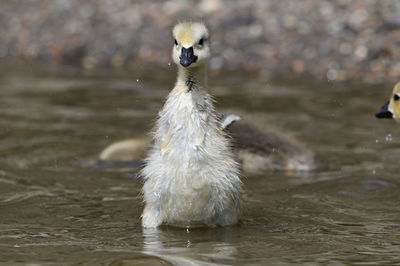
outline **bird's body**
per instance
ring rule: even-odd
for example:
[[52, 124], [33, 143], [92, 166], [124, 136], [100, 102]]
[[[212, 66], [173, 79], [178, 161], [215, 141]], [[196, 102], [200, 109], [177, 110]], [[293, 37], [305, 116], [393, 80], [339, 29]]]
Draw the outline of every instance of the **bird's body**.
[[258, 124], [240, 121], [231, 125], [226, 129], [232, 138], [233, 147], [235, 152], [236, 158], [241, 165], [244, 172], [251, 174], [265, 173], [267, 171], [285, 171], [289, 173], [300, 171], [310, 171], [315, 169], [316, 165], [313, 152], [291, 138], [279, 132], [269, 129], [263, 128]]
[[109, 161], [142, 161], [147, 155], [150, 144], [150, 138], [132, 138], [134, 139], [129, 139], [121, 141], [116, 142], [112, 144], [102, 151], [99, 157], [100, 160]]
[[[179, 62], [178, 77], [175, 87], [170, 93], [164, 106], [159, 114], [154, 133], [154, 141], [146, 161], [146, 165], [142, 172], [145, 182], [143, 188], [145, 206], [142, 217], [142, 227], [157, 227], [163, 224], [181, 227], [228, 225], [236, 224], [239, 218], [241, 202], [240, 196], [241, 188], [238, 166], [234, 159], [228, 137], [221, 129], [213, 104], [211, 96], [207, 94], [201, 84], [199, 76], [204, 66], [203, 62], [208, 56], [208, 52], [202, 55], [203, 50], [192, 49], [201, 39], [203, 44], [197, 49], [208, 48], [204, 42], [208, 36], [207, 29], [201, 23], [181, 23], [174, 27], [174, 35], [176, 42], [173, 52], [173, 59]], [[192, 50], [184, 54], [188, 49]]]

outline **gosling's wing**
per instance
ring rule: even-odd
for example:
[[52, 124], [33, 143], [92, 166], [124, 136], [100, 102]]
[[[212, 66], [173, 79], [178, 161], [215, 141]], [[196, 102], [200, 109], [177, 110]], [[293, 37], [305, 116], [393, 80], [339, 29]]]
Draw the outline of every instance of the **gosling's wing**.
[[222, 114], [219, 118], [220, 127], [222, 130], [226, 130], [227, 129], [234, 123], [241, 120], [241, 118], [239, 115], [233, 114]]

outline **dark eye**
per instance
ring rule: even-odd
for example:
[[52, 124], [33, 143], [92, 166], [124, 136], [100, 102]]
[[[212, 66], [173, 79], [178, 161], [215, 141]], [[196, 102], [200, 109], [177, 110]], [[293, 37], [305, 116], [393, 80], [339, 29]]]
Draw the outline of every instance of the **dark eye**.
[[400, 100], [400, 96], [397, 94], [396, 93], [393, 97], [394, 101], [399, 101]]
[[175, 46], [176, 45], [178, 45], [178, 43], [176, 39], [174, 39]]
[[205, 40], [204, 39], [203, 37], [202, 39], [199, 39], [201, 40], [197, 43], [200, 45], [203, 45]]

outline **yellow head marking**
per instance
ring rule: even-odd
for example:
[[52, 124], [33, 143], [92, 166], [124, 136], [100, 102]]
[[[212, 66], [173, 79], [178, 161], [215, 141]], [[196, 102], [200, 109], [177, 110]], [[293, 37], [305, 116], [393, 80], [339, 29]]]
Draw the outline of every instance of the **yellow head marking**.
[[398, 82], [395, 86], [393, 90], [393, 94], [400, 93], [400, 82]]
[[177, 42], [181, 45], [186, 48], [194, 46], [200, 39], [204, 37], [208, 37], [208, 32], [204, 24], [196, 22], [193, 23], [189, 22], [181, 22], [183, 23], [179, 23], [174, 27], [173, 31], [173, 35]]
[[397, 119], [395, 120], [400, 120], [400, 82], [398, 82], [393, 89], [393, 90], [389, 105], [389, 109], [393, 114], [393, 118]]
[[183, 23], [179, 25], [182, 27], [178, 27], [179, 31], [178, 29], [176, 36], [176, 40], [183, 46], [193, 46], [194, 42], [194, 38], [190, 23]]
[[391, 99], [390, 97], [389, 109], [393, 114], [393, 118], [399, 121], [400, 119], [400, 82], [399, 82], [394, 86], [393, 91]]

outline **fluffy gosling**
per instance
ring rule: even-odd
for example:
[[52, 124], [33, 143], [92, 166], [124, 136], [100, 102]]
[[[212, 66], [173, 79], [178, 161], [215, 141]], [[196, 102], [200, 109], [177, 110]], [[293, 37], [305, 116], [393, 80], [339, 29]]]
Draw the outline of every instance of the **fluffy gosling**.
[[165, 104], [159, 113], [154, 132], [154, 141], [146, 161], [146, 165], [142, 171], [145, 182], [143, 188], [145, 205], [142, 217], [142, 226], [146, 228], [154, 228], [163, 224], [180, 227], [215, 226], [223, 226], [236, 224], [239, 219], [241, 204], [241, 182], [239, 176], [239, 168], [234, 158], [229, 139], [221, 129], [211, 96], [205, 91], [204, 84], [205, 64], [210, 55], [209, 40], [209, 32], [203, 23], [178, 23], [173, 30], [173, 36], [175, 41], [172, 51], [172, 59], [178, 66], [178, 74], [175, 86], [168, 96]]

